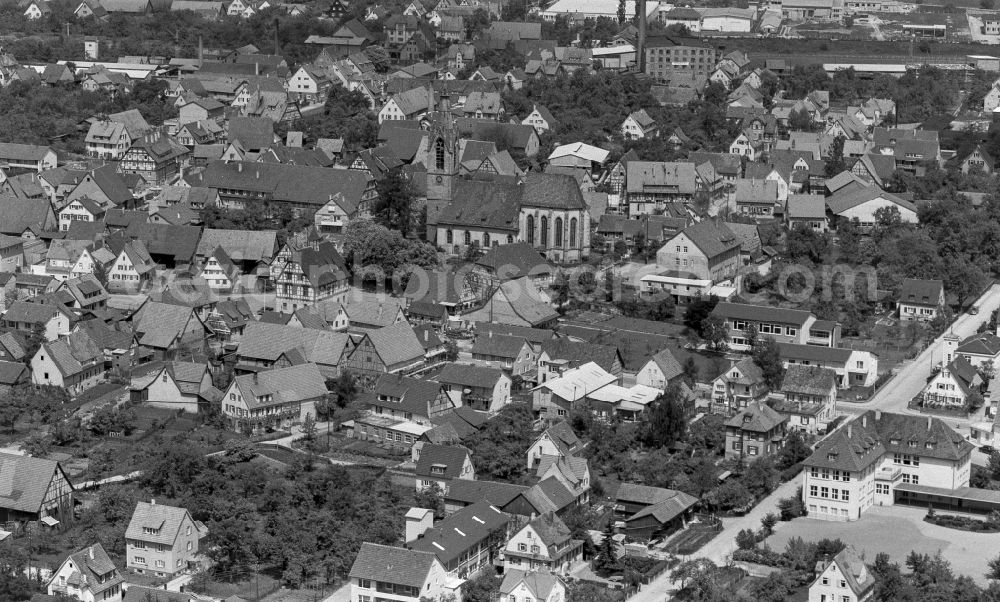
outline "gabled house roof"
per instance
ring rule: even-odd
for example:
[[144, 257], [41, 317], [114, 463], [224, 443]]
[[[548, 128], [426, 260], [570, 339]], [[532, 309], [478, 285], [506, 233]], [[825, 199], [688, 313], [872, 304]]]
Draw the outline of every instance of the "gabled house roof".
[[193, 520], [186, 509], [152, 502], [139, 501], [137, 504], [125, 533], [125, 539], [135, 540], [172, 547], [180, 531], [184, 518], [190, 519], [195, 529], [201, 530], [200, 525]]
[[200, 321], [193, 309], [189, 307], [151, 301], [147, 301], [133, 317], [137, 341], [141, 345], [158, 349], [169, 349], [180, 337], [191, 320]]
[[934, 307], [938, 307], [944, 288], [943, 280], [927, 280], [908, 278], [902, 282], [899, 298], [899, 302], [908, 304], [929, 306]]
[[[684, 235], [691, 240], [694, 245], [698, 247], [707, 258], [711, 259], [741, 246], [740, 238], [721, 220], [713, 219], [705, 219], [684, 229], [679, 233]], [[670, 244], [668, 240], [667, 247]]]
[[[29, 513], [39, 512], [51, 482], [57, 471], [62, 472], [62, 468], [57, 461], [4, 453], [0, 452], [0, 508]], [[72, 486], [67, 479], [67, 483], [72, 490]]]
[[324, 378], [315, 363], [304, 363], [283, 368], [236, 376], [234, 380], [236, 387], [240, 390], [246, 404], [252, 409], [279, 404], [299, 402], [318, 399], [328, 393]]
[[[430, 413], [429, 408], [441, 393], [441, 383], [394, 374], [383, 374], [376, 382], [373, 393], [367, 400], [369, 405], [393, 409], [418, 416], [426, 416]], [[386, 396], [387, 400], [379, 399]]]
[[488, 502], [480, 501], [450, 515], [425, 532], [416, 540], [407, 544], [411, 549], [433, 553], [443, 565], [447, 566], [484, 543], [499, 531], [504, 530], [510, 521], [510, 517]]
[[[457, 479], [462, 473], [463, 466], [467, 460], [471, 462], [471, 454], [467, 448], [460, 446], [452, 446], [429, 444], [424, 444], [419, 451], [419, 457], [416, 463], [415, 473], [419, 476], [431, 476], [452, 479]], [[443, 467], [443, 472], [439, 474], [432, 471], [432, 467]]]
[[527, 242], [516, 242], [514, 243], [492, 247], [488, 252], [476, 260], [476, 264], [507, 278], [515, 278], [529, 275], [533, 277], [545, 276], [554, 272], [554, 266]]
[[441, 370], [434, 378], [440, 383], [465, 387], [475, 387], [492, 389], [503, 376], [503, 372], [498, 369], [485, 366], [450, 362], [445, 364]]
[[875, 576], [868, 568], [866, 564], [849, 546], [841, 550], [831, 561], [817, 563], [817, 577], [814, 584], [822, 578], [821, 574], [832, 564], [837, 566], [838, 574], [844, 577], [848, 587], [859, 600], [868, 592], [873, 590], [876, 584]]
[[368, 542], [364, 542], [349, 572], [350, 578], [365, 579], [373, 581], [387, 581], [421, 590], [436, 559], [435, 553], [388, 546]]
[[515, 359], [528, 342], [522, 337], [500, 334], [494, 334], [490, 332], [480, 332], [475, 338], [471, 352], [473, 356], [480, 355], [503, 358]]
[[368, 331], [364, 334], [371, 342], [379, 356], [387, 367], [404, 362], [417, 360], [424, 357], [424, 350], [411, 325], [404, 320], [386, 327]]
[[550, 573], [546, 570], [525, 571], [514, 569], [505, 569], [504, 577], [499, 589], [502, 600], [507, 596], [514, 597], [514, 593], [522, 583], [535, 600], [547, 601], [554, 588], [563, 581], [559, 577]]
[[781, 415], [773, 409], [766, 405], [752, 403], [725, 422], [726, 428], [730, 427], [746, 431], [758, 433], [767, 433], [788, 419]]
[[912, 212], [917, 212], [917, 206], [910, 202], [891, 193], [885, 192], [875, 186], [865, 188], [845, 190], [845, 191], [826, 198], [826, 205], [834, 213], [838, 215], [846, 211], [875, 199], [882, 198]]
[[[103, 599], [103, 593], [119, 586], [124, 582], [124, 578], [100, 543], [96, 543], [69, 555], [63, 563], [72, 562], [75, 567], [71, 574], [67, 577], [67, 583], [71, 584], [78, 588], [89, 590], [95, 599]], [[114, 572], [114, 576], [108, 579], [103, 579], [107, 574]], [[54, 572], [52, 580], [57, 576]]]
[[780, 389], [784, 392], [799, 393], [820, 396], [828, 396], [836, 387], [836, 374], [834, 370], [811, 365], [789, 364], [785, 370]]

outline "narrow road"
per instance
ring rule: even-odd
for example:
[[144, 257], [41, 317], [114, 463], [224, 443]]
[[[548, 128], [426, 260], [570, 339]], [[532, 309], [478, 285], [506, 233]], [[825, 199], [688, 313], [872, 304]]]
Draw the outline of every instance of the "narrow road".
[[[838, 403], [841, 410], [852, 413], [858, 413], [871, 409], [878, 409], [895, 412], [912, 414], [919, 413], [906, 407], [909, 401], [923, 389], [934, 365], [940, 360], [941, 336], [932, 342], [924, 351], [902, 369], [868, 401], [856, 403]], [[963, 314], [957, 318], [946, 333], [952, 333], [962, 339], [975, 334], [980, 324], [989, 320], [991, 312], [1000, 306], [1000, 284], [994, 284], [973, 304], [980, 308], [978, 315]], [[948, 418], [949, 423], [957, 421]], [[959, 419], [960, 423], [968, 423]]]

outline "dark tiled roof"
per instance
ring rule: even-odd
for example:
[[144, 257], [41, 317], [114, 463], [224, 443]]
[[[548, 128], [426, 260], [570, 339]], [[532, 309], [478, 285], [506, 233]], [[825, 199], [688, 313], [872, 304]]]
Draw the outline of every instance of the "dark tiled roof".
[[504, 374], [501, 370], [489, 367], [451, 362], [446, 364], [435, 378], [438, 382], [462, 386], [488, 388], [492, 389]]
[[528, 490], [527, 486], [501, 482], [458, 479], [451, 482], [445, 495], [445, 500], [452, 500], [470, 504], [482, 500], [499, 507], [506, 505], [520, 494]]
[[741, 240], [723, 221], [712, 219], [706, 219], [684, 229], [681, 233], [686, 236], [710, 259], [741, 246]]
[[496, 533], [505, 529], [511, 518], [487, 501], [479, 501], [452, 514], [427, 531], [416, 540], [408, 544], [412, 549], [433, 553], [447, 567], [465, 554], [472, 552]]
[[349, 573], [350, 578], [359, 578], [392, 583], [422, 589], [435, 560], [435, 555], [431, 553], [364, 542]]
[[[459, 446], [449, 446], [426, 444], [420, 449], [415, 471], [418, 476], [433, 476], [448, 479], [457, 479], [460, 475], [466, 459], [470, 457], [469, 449]], [[444, 472], [440, 475], [432, 473], [431, 466], [444, 466]]]
[[[373, 391], [374, 395], [367, 401], [370, 405], [383, 407], [405, 412], [420, 416], [428, 416], [430, 412], [429, 407], [440, 394], [441, 385], [437, 382], [393, 374], [384, 374], [377, 381]], [[380, 401], [377, 396], [384, 396], [401, 400], [399, 401]]]
[[836, 386], [836, 374], [832, 369], [793, 364], [787, 367], [780, 388], [784, 392], [800, 393], [823, 396], [829, 395]]
[[902, 303], [935, 306], [939, 304], [944, 286], [942, 280], [930, 280], [912, 279], [908, 278], [903, 281], [901, 288], [899, 299]]
[[783, 324], [792, 324], [802, 327], [812, 314], [807, 311], [782, 308], [767, 306], [721, 302], [716, 305], [712, 313], [727, 319], [734, 319], [752, 321], [760, 321]]
[[761, 404], [752, 404], [725, 422], [727, 427], [734, 427], [746, 431], [761, 433], [767, 433], [787, 419], [768, 406]]
[[502, 358], [516, 358], [519, 353], [526, 343], [526, 340], [522, 337], [499, 334], [492, 334], [489, 332], [480, 332], [475, 338], [471, 352], [474, 356], [479, 355]]
[[517, 242], [512, 244], [500, 245], [492, 248], [484, 255], [477, 260], [476, 264], [507, 278], [516, 278], [522, 276], [543, 276], [553, 273], [554, 269], [552, 264], [528, 243], [524, 242]]
[[567, 338], [561, 338], [548, 341], [542, 344], [542, 353], [547, 353], [551, 360], [567, 360], [572, 368], [590, 362], [595, 362], [606, 371], [611, 372], [616, 359], [619, 359], [619, 353], [616, 347], [574, 341]]
[[11, 510], [36, 514], [40, 509], [52, 479], [57, 470], [61, 470], [57, 462], [39, 458], [0, 453], [0, 507]]

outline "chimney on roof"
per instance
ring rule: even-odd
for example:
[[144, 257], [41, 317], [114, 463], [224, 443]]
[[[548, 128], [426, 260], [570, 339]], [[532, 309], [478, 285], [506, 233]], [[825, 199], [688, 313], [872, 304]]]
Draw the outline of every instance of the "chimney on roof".
[[255, 61], [254, 65], [255, 67], [255, 76], [259, 76], [260, 74], [260, 67], [259, 62]]
[[416, 540], [433, 527], [434, 521], [434, 513], [431, 509], [413, 507], [406, 513], [405, 536], [405, 543], [410, 543]]
[[877, 409], [875, 411], [875, 421], [879, 421], [881, 418], [881, 410]]
[[927, 416], [927, 430], [930, 431], [932, 427], [932, 418], [931, 416]]
[[199, 35], [198, 58], [201, 63], [204, 59], [204, 55], [203, 40], [201, 35]]
[[89, 546], [91, 547], [88, 547], [88, 554], [90, 559], [93, 560], [95, 557], [94, 550], [93, 546]]
[[253, 383], [256, 384], [254, 385], [259, 384], [259, 375], [257, 372], [253, 372]]
[[852, 438], [852, 424], [849, 423], [847, 426], [847, 435], [849, 439]]
[[237, 169], [240, 174], [243, 170], [243, 166], [242, 162], [238, 162], [237, 165]]
[[425, 329], [424, 332], [424, 340], [425, 342], [429, 342], [429, 331]]
[[156, 503], [155, 498], [151, 498], [150, 505], [155, 505]]

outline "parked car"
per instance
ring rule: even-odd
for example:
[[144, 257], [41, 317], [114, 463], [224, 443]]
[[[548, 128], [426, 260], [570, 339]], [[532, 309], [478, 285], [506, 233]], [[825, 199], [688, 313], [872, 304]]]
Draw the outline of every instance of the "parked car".
[[989, 445], [983, 445], [979, 448], [981, 452], [987, 455], [991, 455], [993, 454], [995, 450], [993, 446]]
[[978, 306], [971, 306], [967, 312], [971, 315], [978, 315], [979, 311], [979, 310]]

